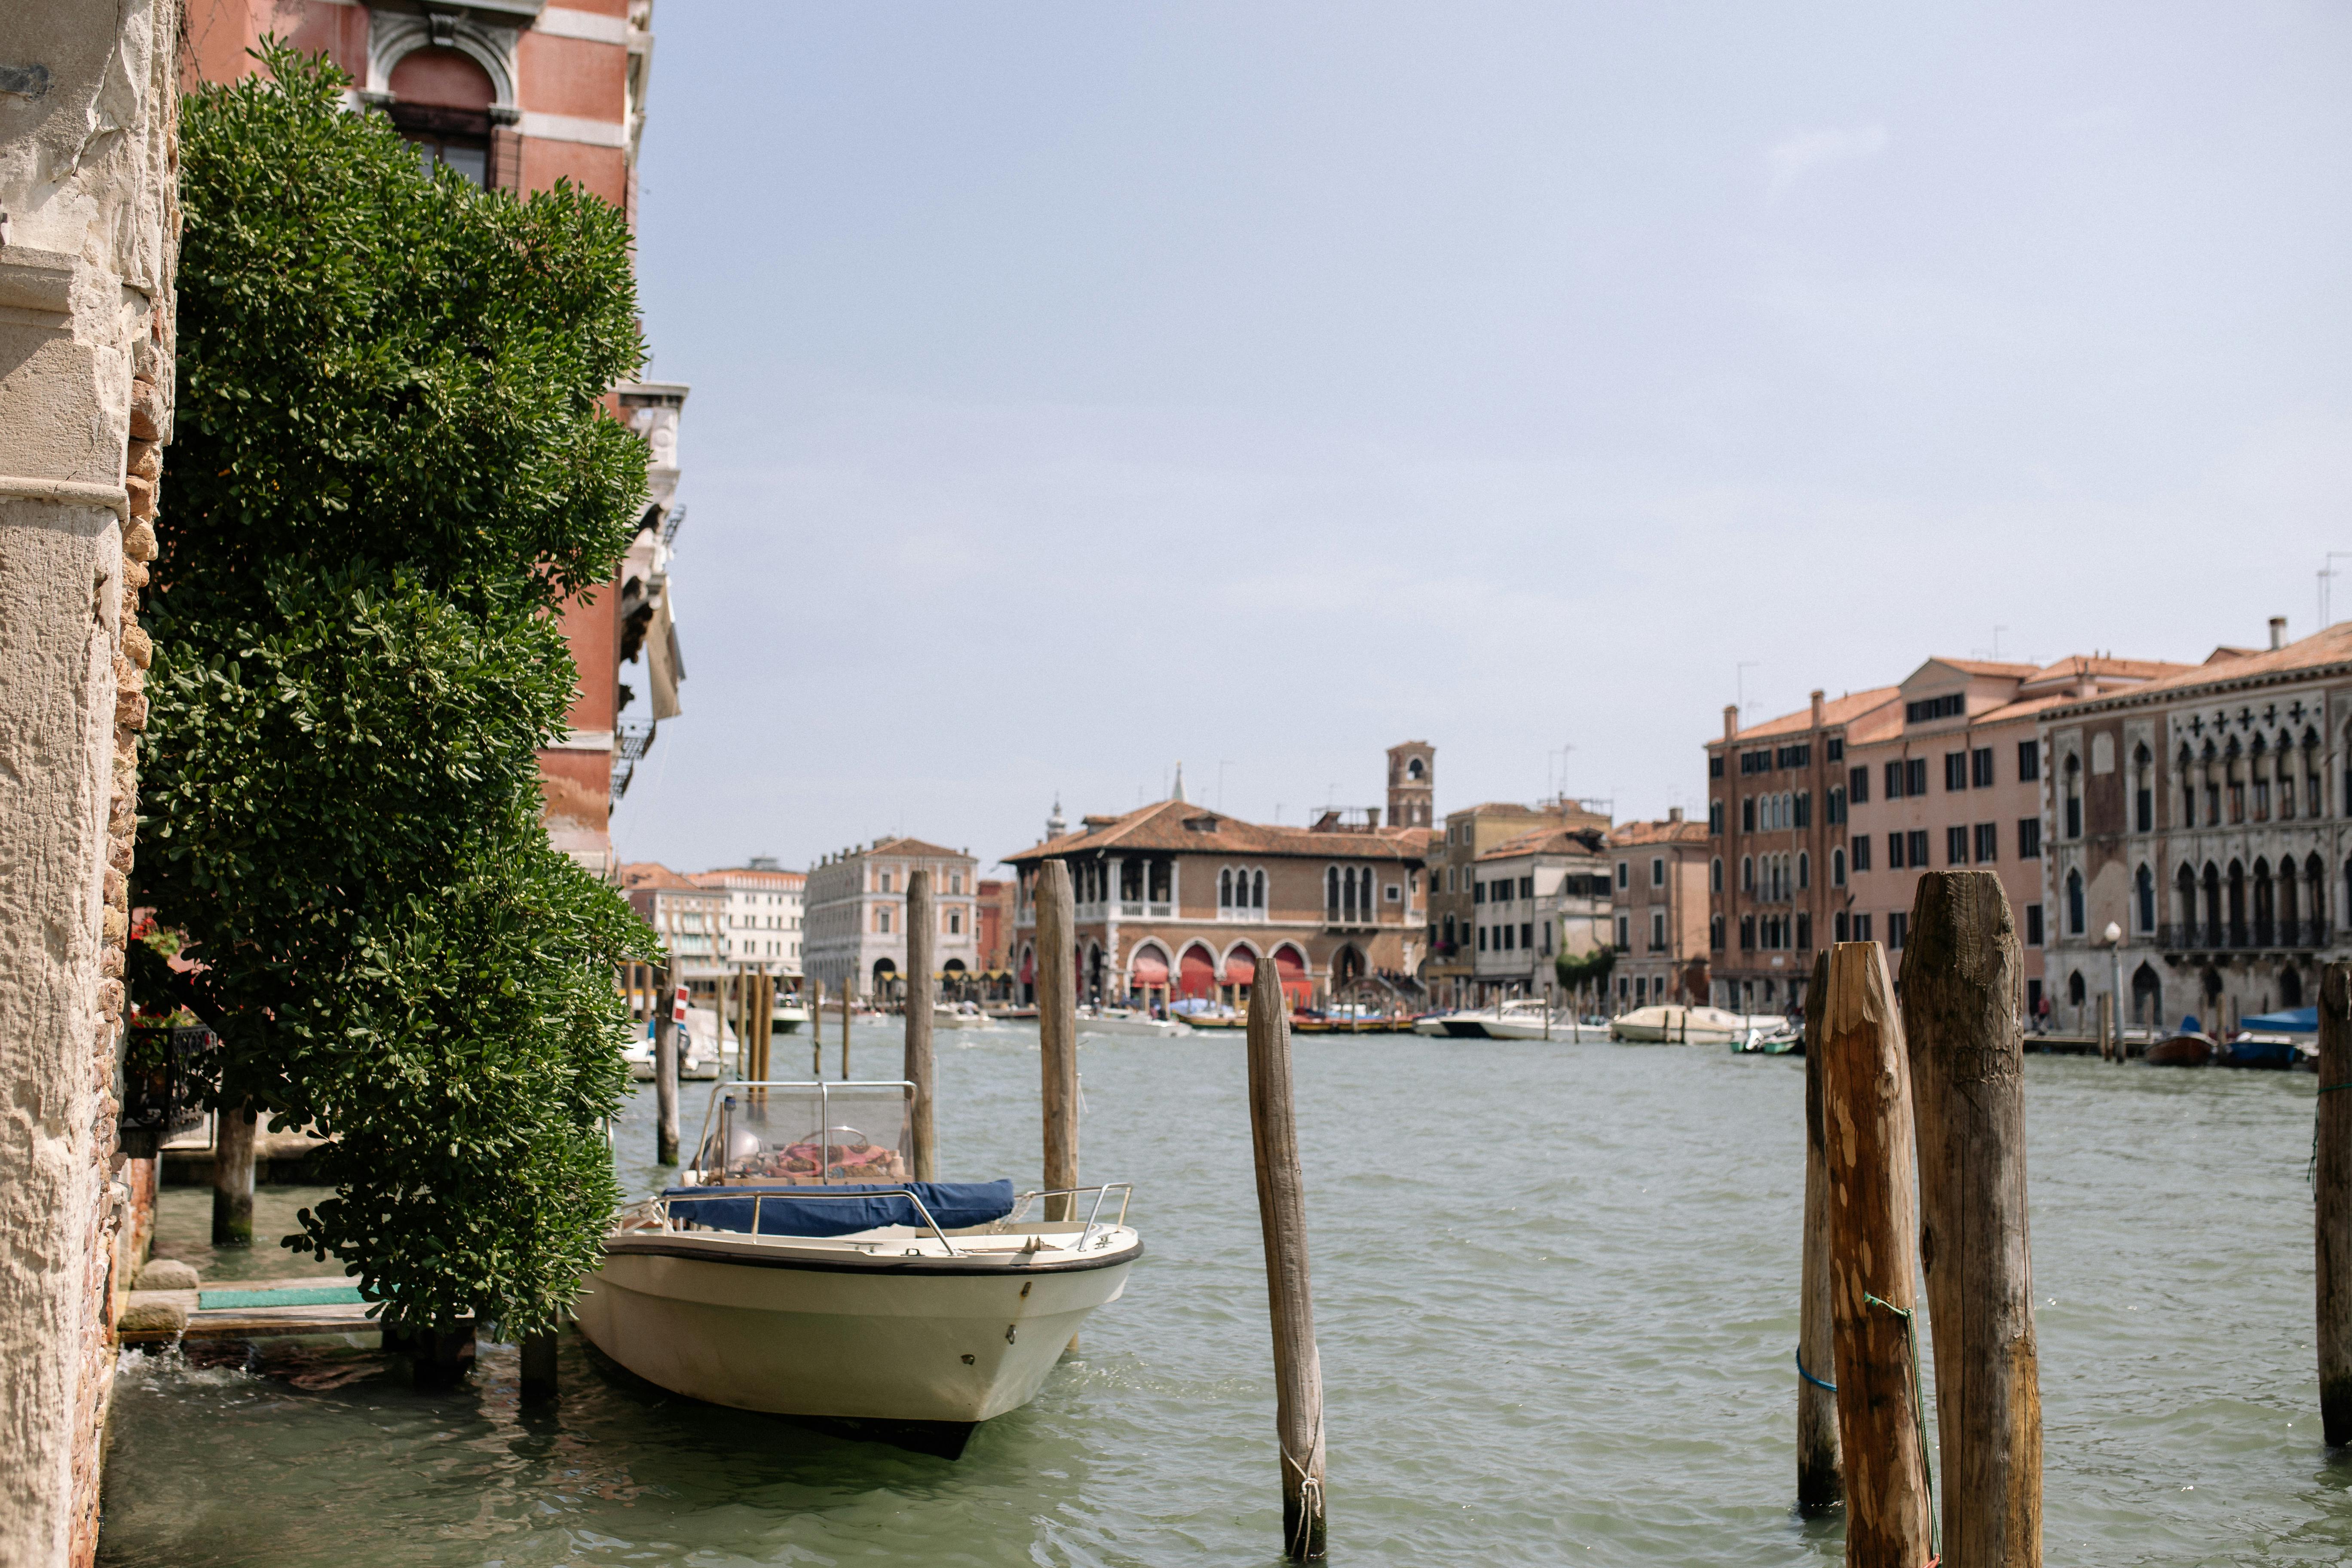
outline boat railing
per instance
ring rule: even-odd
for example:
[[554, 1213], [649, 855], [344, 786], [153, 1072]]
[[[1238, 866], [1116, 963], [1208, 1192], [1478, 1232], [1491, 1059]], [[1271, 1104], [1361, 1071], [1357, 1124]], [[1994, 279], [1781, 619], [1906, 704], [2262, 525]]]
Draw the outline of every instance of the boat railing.
[[830, 1094], [845, 1090], [896, 1089], [910, 1100], [916, 1088], [909, 1080], [753, 1080], [740, 1079], [720, 1079], [713, 1088], [695, 1148], [698, 1168], [705, 1163], [704, 1157], [712, 1146], [710, 1140], [712, 1123], [735, 1108], [737, 1091], [750, 1091], [749, 1103], [764, 1102], [765, 1090], [814, 1092], [817, 1104], [820, 1136], [831, 1124]]
[[657, 1200], [666, 1219], [672, 1217], [667, 1212], [677, 1205], [721, 1201], [737, 1202], [750, 1196], [753, 1208], [753, 1222], [750, 1234], [755, 1237], [761, 1236], [761, 1205], [766, 1195], [798, 1202], [806, 1199], [866, 1199], [898, 1196], [908, 1199], [922, 1221], [950, 1258], [962, 1256], [939, 1226], [919, 1195], [907, 1187], [854, 1192], [829, 1191], [822, 1187], [795, 1187], [786, 1194], [718, 1190], [706, 1194], [663, 1197]]
[[1121, 1198], [1117, 1218], [1110, 1223], [1114, 1226], [1125, 1226], [1133, 1184], [1125, 1181], [1089, 1186], [1025, 1191], [1016, 1195], [1013, 1208], [1001, 1224], [1020, 1224], [1026, 1216], [1030, 1205], [1037, 1199], [1051, 1197], [1077, 1197], [1090, 1193], [1094, 1194], [1094, 1202], [1086, 1226], [1079, 1237], [1078, 1249], [1084, 1249], [1098, 1227], [1100, 1211], [1108, 1193], [1113, 1190], [1120, 1191]]

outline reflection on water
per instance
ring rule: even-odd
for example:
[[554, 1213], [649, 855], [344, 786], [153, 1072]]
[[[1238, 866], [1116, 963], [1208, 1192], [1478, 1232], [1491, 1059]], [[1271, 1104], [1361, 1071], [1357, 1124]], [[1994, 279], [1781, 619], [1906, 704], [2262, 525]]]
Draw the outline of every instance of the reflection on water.
[[[562, 1405], [545, 1416], [517, 1409], [513, 1351], [488, 1346], [471, 1387], [422, 1394], [384, 1377], [375, 1358], [311, 1354], [232, 1370], [131, 1358], [120, 1382], [100, 1561], [110, 1564], [831, 1563], [1170, 1564], [1275, 1561], [1279, 1528], [1267, 1341], [1238, 1036], [1086, 1042], [1083, 1168], [1090, 1179], [1132, 1179], [1150, 1257], [1031, 1406], [982, 1426], [961, 1461], [946, 1462], [673, 1398], [564, 1343]], [[1297, 1046], [1319, 1326], [1328, 1392], [1334, 1561], [1367, 1563], [1801, 1563], [1840, 1556], [1840, 1526], [1790, 1518], [1801, 1064], [1691, 1048], [1305, 1037]], [[2307, 1157], [2313, 1079], [2034, 1058], [2029, 1068], [2033, 1243], [2046, 1421], [2049, 1559], [2067, 1563], [2342, 1562], [2352, 1549], [2352, 1468], [2326, 1459], [2316, 1429]], [[944, 1174], [1035, 1181], [1039, 1121], [1034, 1033], [940, 1035]], [[651, 1187], [651, 1094], [642, 1092], [618, 1132], [624, 1187]], [[887, 1076], [898, 1061], [892, 1031], [860, 1025], [853, 1042], [858, 1076]], [[688, 1085], [681, 1114], [691, 1139], [708, 1091]]]

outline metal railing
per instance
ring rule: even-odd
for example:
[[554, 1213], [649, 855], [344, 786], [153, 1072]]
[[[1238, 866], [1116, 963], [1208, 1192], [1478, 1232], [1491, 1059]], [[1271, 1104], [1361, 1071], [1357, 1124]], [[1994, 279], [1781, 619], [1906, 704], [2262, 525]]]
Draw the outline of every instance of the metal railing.
[[755, 1237], [761, 1236], [761, 1205], [767, 1195], [796, 1202], [805, 1199], [852, 1200], [901, 1196], [912, 1203], [919, 1215], [950, 1258], [963, 1256], [945, 1235], [919, 1195], [908, 1188], [851, 1192], [829, 1191], [822, 1187], [794, 1189], [789, 1193], [772, 1193], [718, 1190], [697, 1195], [665, 1196], [655, 1200], [666, 1225], [672, 1217], [670, 1211], [675, 1205], [718, 1202], [740, 1202], [748, 1196], [753, 1205], [753, 1223], [749, 1234]]
[[1040, 1198], [1059, 1196], [1075, 1197], [1090, 1192], [1095, 1194], [1095, 1201], [1076, 1249], [1083, 1250], [1097, 1229], [1101, 1207], [1109, 1191], [1117, 1188], [1122, 1194], [1118, 1218], [1112, 1222], [1113, 1226], [1124, 1226], [1132, 1193], [1132, 1183], [1118, 1182], [1088, 1186], [1026, 1191], [1016, 1195], [1013, 1208], [1000, 1224], [1008, 1226], [1022, 1223], [1031, 1203]]
[[2157, 932], [2158, 945], [2168, 949], [2206, 951], [2316, 949], [2329, 944], [2329, 928], [2323, 919], [2284, 921], [2195, 921], [2160, 925]]

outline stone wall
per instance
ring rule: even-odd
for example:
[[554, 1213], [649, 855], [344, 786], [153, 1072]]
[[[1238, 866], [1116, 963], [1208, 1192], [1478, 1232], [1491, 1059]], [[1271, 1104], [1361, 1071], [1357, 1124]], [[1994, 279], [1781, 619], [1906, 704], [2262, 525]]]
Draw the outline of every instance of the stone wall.
[[113, 1372], [112, 1309], [147, 1228], [131, 1193], [152, 1191], [152, 1173], [124, 1169], [114, 1146], [122, 962], [136, 807], [136, 746], [150, 647], [137, 623], [173, 393], [173, 271], [177, 245], [175, 0], [121, 0], [117, 5], [0, 5], [0, 1563], [89, 1563], [95, 1552], [103, 1430]]

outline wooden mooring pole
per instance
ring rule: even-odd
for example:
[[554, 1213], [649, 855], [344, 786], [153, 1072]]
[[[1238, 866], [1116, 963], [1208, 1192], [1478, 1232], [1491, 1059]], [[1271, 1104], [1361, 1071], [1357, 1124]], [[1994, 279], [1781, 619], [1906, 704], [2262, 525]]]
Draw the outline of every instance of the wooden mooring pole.
[[661, 971], [661, 984], [655, 1015], [655, 1078], [656, 1096], [656, 1164], [675, 1166], [679, 1163], [678, 1096], [678, 1028], [674, 1017], [676, 1000], [674, 972], [667, 967]]
[[1846, 1498], [1845, 1562], [1853, 1568], [1923, 1568], [1936, 1556], [1921, 1388], [1927, 1347], [1915, 1336], [1918, 1262], [1912, 1101], [1903, 1032], [1883, 951], [1875, 942], [1843, 942], [1831, 950], [1820, 1073], [1829, 1190], [1833, 1364]]
[[525, 1335], [520, 1344], [520, 1400], [523, 1405], [541, 1405], [554, 1402], [558, 1396], [557, 1366], [558, 1341], [553, 1330]]
[[841, 1003], [840, 1060], [840, 1079], [846, 1082], [850, 1077], [850, 1037], [855, 1002], [855, 970], [845, 976]]
[[247, 1247], [252, 1244], [257, 1117], [249, 1108], [224, 1108], [216, 1112], [212, 1177], [213, 1193], [212, 1241], [215, 1247]]
[[[1979, 1568], [2038, 1568], [2042, 1561], [2042, 1429], [2027, 1216], [2027, 1173], [2020, 1013], [2022, 993], [2021, 948], [2000, 879], [1990, 870], [1925, 873], [1917, 884], [1906, 956], [1902, 1006], [1915, 1103], [1921, 1212], [1920, 1246], [1932, 1331], [1943, 1482], [1941, 1492], [1942, 1549], [1948, 1562]], [[2103, 1035], [2119, 1048], [2111, 1005], [2103, 1005]]]
[[1319, 1560], [1326, 1556], [1325, 1435], [1319, 1356], [1315, 1336], [1302, 1173], [1298, 1156], [1286, 1010], [1279, 984], [1254, 984], [1246, 1023], [1248, 1089], [1256, 1187], [1265, 1258], [1276, 1391], [1286, 1553], [1294, 1563]]
[[2352, 1444], [2352, 963], [2335, 963], [2324, 968], [2319, 989], [2319, 1057], [2314, 1160], [2318, 1364], [2324, 1442], [2332, 1448]]
[[824, 985], [823, 982], [813, 975], [804, 974], [803, 988], [803, 1009], [806, 1014], [812, 1046], [812, 1079], [821, 1079]]
[[912, 1086], [910, 1111], [911, 1152], [916, 1181], [937, 1181], [934, 1114], [933, 978], [936, 919], [932, 900], [932, 872], [919, 868], [908, 877], [906, 909], [908, 965], [904, 1022], [905, 1055], [903, 1075]]
[[1818, 954], [1805, 1004], [1805, 1088], [1806, 1142], [1798, 1372], [1798, 1501], [1801, 1511], [1816, 1514], [1838, 1507], [1843, 1498], [1835, 1390], [1831, 1296], [1829, 1185], [1822, 1099], [1823, 1022], [1829, 982], [1829, 954]]
[[[1037, 995], [1044, 1121], [1043, 1185], [1047, 1190], [1076, 1187], [1078, 1178], [1078, 1149], [1073, 889], [1067, 863], [1047, 858], [1039, 868], [1036, 886]], [[1051, 1222], [1069, 1219], [1076, 1210], [1074, 1197], [1046, 1198], [1045, 1217]]]

